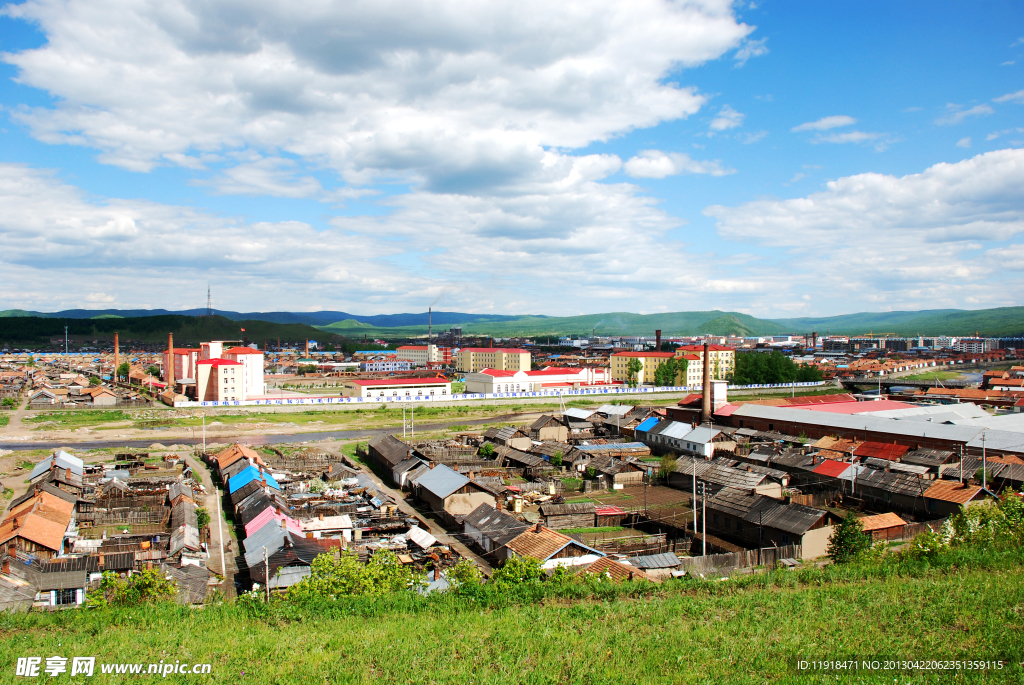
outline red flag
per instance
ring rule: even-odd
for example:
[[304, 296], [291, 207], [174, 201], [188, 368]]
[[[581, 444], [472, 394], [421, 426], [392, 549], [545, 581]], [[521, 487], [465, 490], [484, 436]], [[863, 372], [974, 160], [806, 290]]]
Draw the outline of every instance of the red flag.
[[241, 327], [241, 332], [245, 332], [246, 329], [242, 328]]

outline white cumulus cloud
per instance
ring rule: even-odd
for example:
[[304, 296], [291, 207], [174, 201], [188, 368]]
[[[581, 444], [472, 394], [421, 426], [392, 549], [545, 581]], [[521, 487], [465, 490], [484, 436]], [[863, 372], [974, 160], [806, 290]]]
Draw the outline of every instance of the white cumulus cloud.
[[830, 293], [834, 311], [850, 311], [847, 301], [867, 302], [869, 298], [880, 298], [877, 303], [910, 308], [963, 305], [969, 296], [991, 305], [1009, 303], [1005, 293], [1022, 285], [1020, 278], [1014, 277], [997, 290], [990, 285], [999, 265], [976, 251], [987, 243], [1012, 240], [1016, 246], [1024, 235], [1024, 149], [1007, 149], [983, 154], [960, 162], [936, 164], [921, 173], [900, 177], [869, 173], [846, 177], [829, 182], [823, 191], [788, 200], [759, 200], [734, 207], [710, 206], [704, 212], [716, 220], [719, 234], [729, 240], [760, 244], [781, 254], [770, 273], [782, 299], [790, 289], [813, 287], [817, 292]]
[[701, 161], [695, 160], [685, 153], [668, 153], [658, 150], [645, 150], [626, 162], [624, 166], [625, 172], [632, 177], [641, 178], [662, 178], [683, 173], [702, 174], [708, 174], [714, 176], [722, 176], [735, 173], [735, 170], [723, 166], [719, 160], [709, 161]]
[[737, 111], [728, 105], [724, 105], [712, 121], [708, 127], [713, 131], [722, 131], [741, 126], [745, 115]]
[[801, 124], [792, 128], [791, 132], [818, 131], [829, 130], [835, 128], [848, 126], [857, 123], [857, 119], [847, 115], [835, 115], [822, 118], [818, 120]]

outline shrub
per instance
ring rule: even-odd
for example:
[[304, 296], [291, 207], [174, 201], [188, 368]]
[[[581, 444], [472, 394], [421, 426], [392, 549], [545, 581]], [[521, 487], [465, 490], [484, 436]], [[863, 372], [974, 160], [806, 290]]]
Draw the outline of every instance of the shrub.
[[100, 587], [101, 597], [89, 602], [95, 605], [109, 604], [117, 606], [133, 606], [141, 603], [159, 601], [171, 599], [176, 593], [177, 589], [174, 583], [163, 576], [155, 569], [149, 569], [139, 572], [135, 572], [125, 578], [119, 577], [116, 573], [108, 571], [103, 572]]
[[543, 574], [540, 561], [530, 557], [513, 556], [508, 559], [504, 565], [493, 574], [492, 581], [498, 586], [506, 586], [524, 583], [538, 582]]
[[480, 456], [487, 458], [492, 458], [495, 453], [495, 449], [493, 444], [488, 442], [482, 445], [479, 451]]
[[871, 538], [863, 532], [863, 526], [860, 520], [850, 513], [835, 529], [828, 542], [827, 553], [834, 563], [840, 564], [851, 562], [871, 547]]
[[198, 508], [196, 512], [197, 516], [197, 525], [200, 530], [210, 524], [211, 518], [210, 514], [208, 510], [204, 508]]

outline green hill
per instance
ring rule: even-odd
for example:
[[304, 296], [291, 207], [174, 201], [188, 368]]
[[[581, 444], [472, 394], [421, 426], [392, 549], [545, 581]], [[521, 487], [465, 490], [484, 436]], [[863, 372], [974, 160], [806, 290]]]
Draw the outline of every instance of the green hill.
[[979, 310], [936, 310], [912, 312], [908, 311], [852, 314], [831, 317], [784, 319], [775, 322], [795, 332], [806, 332], [817, 331], [821, 336], [827, 332], [847, 335], [881, 334], [889, 333], [901, 336], [936, 335], [966, 336], [978, 333], [984, 336], [1024, 336], [1024, 307], [1018, 306]]
[[[572, 335], [653, 335], [655, 330], [661, 329], [664, 336], [683, 335], [695, 335], [701, 333], [751, 335], [783, 334], [786, 329], [774, 322], [734, 312], [706, 311], [702, 312], [681, 312], [643, 315], [625, 312], [618, 312], [567, 317], [544, 317], [526, 316], [508, 321], [468, 321], [462, 324], [463, 334], [468, 335], [484, 335], [502, 337], [526, 337]], [[405, 337], [427, 334], [427, 326], [410, 326], [398, 328], [369, 327], [354, 320], [347, 320], [317, 328], [341, 335], [367, 334], [378, 337]], [[435, 327], [435, 333], [442, 328]]]
[[148, 343], [166, 342], [168, 333], [173, 333], [176, 344], [185, 345], [210, 340], [237, 340], [245, 338], [262, 345], [264, 340], [296, 342], [311, 338], [323, 341], [324, 333], [306, 324], [280, 324], [262, 321], [236, 321], [219, 316], [201, 317], [167, 315], [163, 316], [124, 318], [103, 316], [91, 319], [59, 319], [35, 317], [7, 317], [0, 320], [0, 341], [30, 345], [47, 344], [51, 338], [63, 338], [66, 324], [71, 341], [82, 342], [95, 340], [112, 341], [115, 331], [119, 334], [122, 343], [132, 341]]

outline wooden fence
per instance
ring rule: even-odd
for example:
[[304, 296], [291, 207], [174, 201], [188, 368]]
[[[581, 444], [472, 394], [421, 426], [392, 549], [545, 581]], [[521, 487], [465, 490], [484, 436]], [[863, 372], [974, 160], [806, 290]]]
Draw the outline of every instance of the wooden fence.
[[732, 553], [682, 558], [680, 568], [690, 573], [705, 575], [726, 575], [737, 569], [761, 566], [775, 567], [780, 560], [785, 558], [800, 559], [802, 555], [802, 545], [790, 545], [789, 546], [765, 548], [741, 551]]
[[904, 526], [872, 531], [871, 533], [873, 540], [890, 542], [901, 541], [908, 541], [912, 540], [919, 535], [926, 532], [938, 532], [947, 519], [918, 523], [909, 523]]

